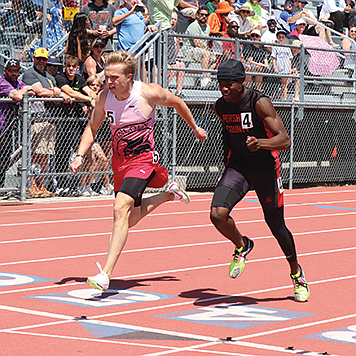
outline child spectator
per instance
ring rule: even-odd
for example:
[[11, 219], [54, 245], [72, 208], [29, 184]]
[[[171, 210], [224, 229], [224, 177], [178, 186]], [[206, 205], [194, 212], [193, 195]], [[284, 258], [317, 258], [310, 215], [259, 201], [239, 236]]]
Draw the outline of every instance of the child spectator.
[[[290, 48], [274, 46], [272, 50], [272, 60], [274, 72], [278, 74], [290, 74], [291, 70], [291, 65], [292, 53]], [[282, 100], [287, 101], [287, 92], [288, 88], [287, 87], [290, 79], [286, 77], [282, 77], [281, 80]], [[277, 34], [277, 39], [278, 43], [283, 44], [287, 38], [285, 30], [278, 30], [276, 36]]]
[[[99, 194], [91, 188], [92, 183], [95, 178], [93, 172], [104, 171], [110, 171], [109, 161], [101, 147], [98, 142], [95, 142], [85, 155], [85, 159], [82, 168], [82, 172], [89, 173], [81, 176], [79, 185], [79, 189], [82, 196], [96, 196]], [[86, 82], [87, 86], [96, 94], [99, 94], [103, 86], [103, 82], [98, 75], [93, 75], [88, 78]], [[110, 182], [110, 178], [108, 174], [103, 174], [104, 184], [100, 191], [100, 194], [107, 195], [113, 194], [113, 187]], [[101, 139], [100, 138], [104, 129], [105, 128], [101, 127], [97, 134], [97, 138]], [[86, 113], [89, 118], [92, 112], [92, 107], [86, 107], [89, 109]]]

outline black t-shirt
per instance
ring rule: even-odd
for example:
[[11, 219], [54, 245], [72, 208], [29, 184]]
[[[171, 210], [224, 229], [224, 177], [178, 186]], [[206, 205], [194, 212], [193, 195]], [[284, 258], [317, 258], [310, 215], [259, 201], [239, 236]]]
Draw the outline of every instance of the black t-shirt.
[[264, 63], [265, 58], [267, 58], [267, 52], [264, 46], [262, 44], [260, 47], [256, 47], [252, 44], [246, 44], [243, 49], [243, 57], [246, 59], [252, 57], [254, 62], [260, 63]]
[[246, 93], [242, 100], [236, 103], [226, 102], [223, 97], [217, 100], [215, 108], [223, 127], [224, 159], [225, 164], [228, 160], [228, 156], [230, 153], [229, 166], [235, 167], [235, 165], [248, 168], [261, 167], [274, 163], [274, 159], [271, 151], [262, 149], [252, 153], [247, 147], [246, 142], [247, 136], [254, 136], [257, 138], [268, 138], [271, 134], [267, 130], [262, 119], [258, 115], [256, 111], [256, 102], [261, 98], [266, 96], [258, 91], [250, 88], [245, 88]]
[[[60, 73], [56, 75], [55, 79], [57, 83], [58, 88], [62, 88], [63, 86], [68, 85], [74, 90], [82, 93], [82, 89], [86, 86], [86, 83], [83, 77], [82, 77], [78, 74], [76, 74], [73, 80], [69, 80], [65, 73]], [[78, 117], [82, 117], [84, 116], [84, 112], [81, 108], [87, 104], [79, 101], [77, 101], [71, 104], [62, 104], [65, 109], [66, 116], [67, 115]]]

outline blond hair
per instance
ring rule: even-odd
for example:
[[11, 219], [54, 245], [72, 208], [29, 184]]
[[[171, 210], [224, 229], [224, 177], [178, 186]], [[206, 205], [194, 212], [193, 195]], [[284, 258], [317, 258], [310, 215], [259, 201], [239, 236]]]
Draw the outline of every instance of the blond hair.
[[105, 60], [106, 66], [122, 64], [124, 68], [124, 71], [125, 75], [132, 74], [133, 78], [137, 70], [138, 64], [138, 63], [134, 56], [126, 51], [122, 50], [119, 51], [110, 53], [105, 57]]
[[87, 85], [91, 85], [96, 79], [101, 86], [104, 84], [100, 77], [96, 74], [94, 75], [93, 75], [87, 78], [86, 83]]

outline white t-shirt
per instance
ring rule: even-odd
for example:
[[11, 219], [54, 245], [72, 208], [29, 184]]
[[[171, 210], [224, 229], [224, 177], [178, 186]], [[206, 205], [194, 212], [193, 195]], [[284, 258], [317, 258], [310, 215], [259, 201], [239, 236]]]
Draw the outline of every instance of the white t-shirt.
[[290, 49], [291, 48], [281, 47], [273, 47], [272, 50], [272, 57], [276, 59], [276, 65], [279, 73], [282, 74], [288, 74], [290, 66], [290, 62], [289, 62], [292, 58], [292, 53]]
[[261, 42], [268, 43], [276, 43], [277, 41], [276, 33], [272, 33], [271, 31], [267, 30], [262, 36], [261, 38]]

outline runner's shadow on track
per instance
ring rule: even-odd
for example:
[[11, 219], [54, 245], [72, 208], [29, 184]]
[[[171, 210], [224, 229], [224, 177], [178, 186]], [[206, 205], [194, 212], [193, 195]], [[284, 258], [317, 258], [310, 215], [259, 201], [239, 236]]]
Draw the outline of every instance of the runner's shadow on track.
[[[162, 277], [149, 278], [139, 279], [132, 279], [128, 280], [112, 279], [110, 282], [110, 288], [123, 289], [130, 289], [136, 287], [141, 287], [150, 286], [149, 282], [178, 282], [181, 280], [173, 276], [164, 276]], [[78, 282], [85, 283], [88, 278], [76, 277], [67, 277], [54, 283], [58, 285], [62, 285], [71, 282]]]
[[253, 305], [266, 302], [270, 302], [288, 300], [294, 300], [293, 296], [282, 297], [278, 298], [256, 298], [244, 296], [230, 295], [224, 295], [212, 292], [217, 290], [216, 289], [210, 288], [206, 288], [202, 289], [196, 289], [188, 291], [181, 292], [178, 296], [183, 298], [192, 299], [196, 299], [193, 303], [194, 305], [205, 306], [212, 306], [220, 304], [231, 303], [235, 303], [245, 305]]

